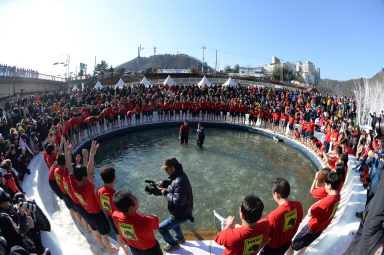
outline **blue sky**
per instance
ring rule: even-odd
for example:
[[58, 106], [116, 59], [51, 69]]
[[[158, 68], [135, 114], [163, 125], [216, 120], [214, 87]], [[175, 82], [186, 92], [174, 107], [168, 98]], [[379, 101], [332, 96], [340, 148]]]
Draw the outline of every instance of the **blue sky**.
[[136, 57], [138, 45], [143, 45], [142, 56], [149, 56], [153, 54], [153, 47], [157, 46], [157, 54], [170, 53], [170, 54], [183, 53], [202, 59], [202, 45], [206, 46], [205, 59], [212, 67], [215, 63], [215, 50], [218, 49], [218, 66], [221, 70], [227, 65], [258, 66], [270, 63], [273, 55], [288, 61], [312, 61], [316, 66], [321, 68], [321, 77], [342, 80], [361, 77], [371, 77], [384, 66], [384, 0], [334, 0], [312, 1], [308, 0], [212, 1], [133, 1], [113, 0], [109, 1], [93, 0], [0, 0], [0, 63], [15, 65], [36, 69], [43, 73], [54, 74], [65, 73], [62, 67], [52, 66], [52, 63], [64, 60], [66, 53], [71, 55], [71, 72], [82, 62], [87, 63], [89, 68], [93, 70], [95, 55], [98, 62], [102, 59], [115, 66]]

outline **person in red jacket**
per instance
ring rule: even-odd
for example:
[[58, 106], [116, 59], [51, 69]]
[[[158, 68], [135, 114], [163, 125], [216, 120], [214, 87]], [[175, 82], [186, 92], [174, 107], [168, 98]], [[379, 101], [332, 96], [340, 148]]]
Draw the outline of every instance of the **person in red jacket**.
[[288, 119], [289, 125], [289, 138], [291, 138], [292, 139], [294, 135], [295, 123], [295, 116], [293, 112], [289, 115], [289, 121]]
[[100, 132], [103, 133], [104, 133], [105, 128], [104, 128], [106, 120], [105, 121], [106, 115], [106, 111], [105, 109], [101, 109], [101, 111], [99, 115], [99, 120]]
[[[235, 103], [234, 108], [235, 114], [235, 118], [237, 118], [237, 123], [240, 123], [240, 105], [239, 103]], [[235, 120], [236, 122], [236, 119]]]
[[137, 198], [128, 190], [120, 190], [115, 193], [113, 197], [113, 202], [116, 206], [118, 210], [117, 210], [112, 213], [112, 217], [122, 239], [128, 244], [133, 255], [163, 255], [159, 244], [154, 236], [153, 231], [159, 229], [159, 218], [155, 215], [148, 216], [139, 214], [137, 212], [139, 205]]
[[175, 115], [175, 121], [178, 116], [179, 121], [181, 117], [180, 116], [181, 104], [179, 100], [176, 100], [175, 105], [174, 103]]
[[314, 136], [315, 124], [313, 119], [311, 119], [307, 124], [307, 129], [306, 133], [307, 141], [307, 146], [309, 145], [310, 147], [310, 139]]
[[281, 124], [282, 128], [282, 134], [285, 135], [286, 135], [286, 128], [288, 124], [288, 120], [289, 120], [288, 114], [287, 114], [283, 111], [281, 114], [282, 126]]
[[270, 229], [268, 221], [265, 219], [260, 220], [264, 206], [259, 197], [250, 194], [249, 196], [245, 197], [242, 203], [239, 211], [242, 224], [240, 225], [236, 224], [235, 217], [231, 216], [227, 217], [225, 229], [218, 233], [214, 240], [216, 243], [225, 247], [223, 255], [228, 255], [245, 254], [249, 255], [258, 253], [261, 248], [262, 248], [268, 237]]
[[224, 101], [222, 101], [221, 110], [222, 108], [222, 121], [226, 122], [227, 114], [228, 110], [228, 106], [226, 102]]
[[141, 110], [139, 106], [137, 104], [134, 109], [135, 117], [136, 125], [139, 124], [140, 124], [140, 120]]
[[156, 107], [158, 115], [159, 122], [160, 121], [162, 120], [163, 112], [163, 104], [162, 100], [159, 99], [156, 103]]
[[297, 140], [300, 141], [300, 131], [299, 133], [298, 128], [295, 128], [295, 133], [294, 134]]
[[126, 114], [124, 113], [126, 113], [126, 109], [124, 104], [120, 104], [118, 110], [119, 111], [120, 123], [122, 127], [125, 125]]
[[326, 175], [325, 182], [325, 187], [327, 194], [327, 196], [314, 204], [310, 207], [308, 211], [308, 215], [310, 218], [308, 224], [303, 227], [292, 242], [290, 247], [286, 254], [290, 255], [297, 251], [303, 252], [306, 247], [310, 245], [314, 241], [315, 241], [328, 226], [331, 222], [336, 212], [340, 199], [340, 195], [337, 190], [338, 190], [340, 180], [336, 172], [330, 172]]
[[231, 123], [234, 123], [235, 121], [235, 103], [231, 102], [230, 105], [229, 112], [230, 110], [230, 115]]
[[273, 120], [274, 126], [273, 124], [272, 130], [277, 133], [279, 132], [280, 119], [281, 117], [280, 113], [278, 109], [275, 109], [272, 115], [273, 116]]
[[304, 120], [300, 125], [301, 127], [301, 141], [302, 143], [306, 143], [307, 138], [306, 136], [306, 132], [308, 128], [307, 121]]
[[128, 112], [127, 110], [126, 116], [127, 114], [127, 118], [128, 126], [132, 126], [132, 122], [133, 110], [129, 110]]
[[74, 168], [72, 165], [70, 151], [65, 144], [66, 152], [66, 165], [68, 169], [69, 177], [69, 181], [75, 195], [85, 210], [85, 219], [91, 228], [93, 236], [100, 246], [101, 250], [106, 247], [110, 254], [117, 252], [119, 248], [111, 245], [108, 236], [110, 229], [108, 222], [105, 216], [101, 211], [101, 208], [94, 193], [95, 187], [93, 183], [94, 177], [93, 175], [94, 171], [94, 157], [99, 146], [99, 145], [96, 141], [92, 141], [89, 158], [88, 165], [87, 167], [81, 164], [77, 164]]
[[49, 143], [51, 144], [47, 144], [45, 149], [44, 152], [44, 159], [49, 170], [51, 168], [52, 164], [56, 161], [57, 153], [57, 146], [56, 148], [55, 144]]
[[278, 177], [272, 184], [272, 192], [274, 200], [279, 206], [266, 216], [270, 226], [269, 238], [268, 242], [260, 253], [260, 255], [283, 255], [288, 249], [292, 239], [296, 233], [299, 226], [303, 218], [303, 209], [301, 203], [298, 201], [291, 201], [287, 199], [290, 193], [290, 186], [287, 180]]
[[330, 168], [326, 167], [316, 173], [315, 178], [311, 187], [311, 189], [310, 191], [313, 197], [314, 198], [320, 200], [326, 197], [327, 195], [327, 193], [325, 189], [325, 178], [327, 174], [331, 171]]
[[78, 211], [75, 205], [68, 192], [67, 186], [65, 186], [63, 180], [68, 174], [66, 166], [66, 158], [64, 154], [65, 153], [59, 153], [57, 157], [57, 163], [55, 168], [53, 171], [53, 177], [51, 172], [50, 174], [50, 179], [55, 178], [57, 185], [59, 188], [61, 192], [61, 196], [60, 196], [63, 200], [71, 215], [76, 218], [79, 223], [81, 224], [82, 220], [81, 219]]
[[179, 136], [180, 144], [181, 144], [185, 143], [187, 146], [188, 142], [188, 139], [190, 131], [190, 127], [188, 121], [184, 121], [183, 125], [180, 126]]
[[114, 184], [116, 180], [115, 169], [111, 166], [103, 166], [99, 172], [102, 179], [104, 183], [104, 186], [98, 189], [96, 193], [96, 197], [100, 206], [106, 214], [110, 225], [113, 229], [116, 235], [116, 239], [119, 244], [123, 249], [126, 254], [128, 254], [128, 250], [123, 240], [119, 234], [119, 232], [113, 221], [112, 216], [113, 212], [118, 211], [113, 201], [113, 197], [116, 192], [114, 188]]
[[189, 105], [187, 101], [185, 100], [183, 100], [181, 104], [182, 106], [182, 115], [181, 115], [183, 119], [186, 119], [187, 118], [188, 108], [189, 110]]
[[338, 146], [337, 145], [339, 134], [338, 129], [337, 131], [337, 127], [334, 123], [331, 128], [332, 128], [331, 131], [331, 136], [330, 138], [332, 143], [332, 147], [331, 150], [334, 150], [334, 147]]

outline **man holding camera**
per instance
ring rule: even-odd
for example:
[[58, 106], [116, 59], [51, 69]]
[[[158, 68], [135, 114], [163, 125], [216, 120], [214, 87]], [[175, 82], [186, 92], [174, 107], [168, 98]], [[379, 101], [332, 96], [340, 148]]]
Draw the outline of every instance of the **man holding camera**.
[[[168, 175], [170, 180], [162, 181], [158, 183], [158, 187], [163, 195], [166, 196], [168, 203], [168, 209], [171, 215], [169, 218], [160, 223], [159, 230], [160, 233], [168, 244], [164, 249], [167, 252], [176, 250], [180, 248], [180, 243], [184, 243], [185, 241], [180, 225], [188, 220], [192, 222], [195, 220], [192, 215], [193, 207], [193, 199], [192, 188], [188, 178], [184, 172], [181, 164], [173, 157], [169, 157], [165, 159], [162, 167]], [[175, 231], [175, 235], [176, 241], [168, 231], [172, 229]]]

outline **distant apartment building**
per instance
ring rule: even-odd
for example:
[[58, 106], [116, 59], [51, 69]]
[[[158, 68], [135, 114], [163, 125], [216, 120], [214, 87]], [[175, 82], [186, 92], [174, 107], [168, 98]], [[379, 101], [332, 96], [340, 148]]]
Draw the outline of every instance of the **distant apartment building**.
[[243, 76], [241, 77], [249, 76], [259, 78], [266, 78], [267, 76], [267, 74], [264, 68], [262, 67], [240, 67], [239, 69], [239, 73], [231, 73], [228, 75], [233, 76]]
[[293, 73], [300, 73], [303, 78], [305, 82], [305, 84], [315, 86], [319, 83], [320, 79], [320, 68], [315, 68], [315, 66], [312, 62], [308, 61], [303, 64], [301, 61], [297, 61], [297, 63], [287, 62], [281, 64], [281, 60], [274, 56], [272, 58], [272, 62], [271, 64], [267, 64], [263, 66], [267, 74], [267, 75], [272, 76], [273, 70], [276, 68], [281, 68], [282, 65], [285, 70], [289, 70]]
[[265, 78], [267, 76], [264, 68], [262, 67], [241, 67], [240, 66], [239, 71], [240, 76], [251, 76], [259, 78]]

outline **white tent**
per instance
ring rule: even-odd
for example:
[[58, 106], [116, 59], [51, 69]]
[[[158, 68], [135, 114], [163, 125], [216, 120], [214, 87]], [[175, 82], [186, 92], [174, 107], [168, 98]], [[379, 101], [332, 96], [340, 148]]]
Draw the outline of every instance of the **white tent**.
[[124, 87], [126, 85], [121, 78], [120, 78], [118, 82], [115, 87], [116, 88], [120, 88], [120, 89]]
[[204, 86], [204, 85], [208, 86], [212, 86], [211, 82], [204, 76], [200, 82], [199, 81], [198, 86]]
[[103, 87], [99, 81], [98, 81], [95, 86], [94, 89], [98, 90], [96, 89], [102, 89]]
[[163, 81], [163, 85], [175, 85], [176, 84], [173, 79], [172, 79], [170, 75], [168, 75], [168, 76], [164, 82]]
[[145, 76], [144, 77], [140, 83], [141, 84], [142, 84], [148, 87], [149, 86], [152, 84], [147, 80]]
[[236, 86], [237, 85], [231, 77], [221, 86]]
[[79, 91], [78, 87], [75, 85], [72, 87], [72, 92]]

